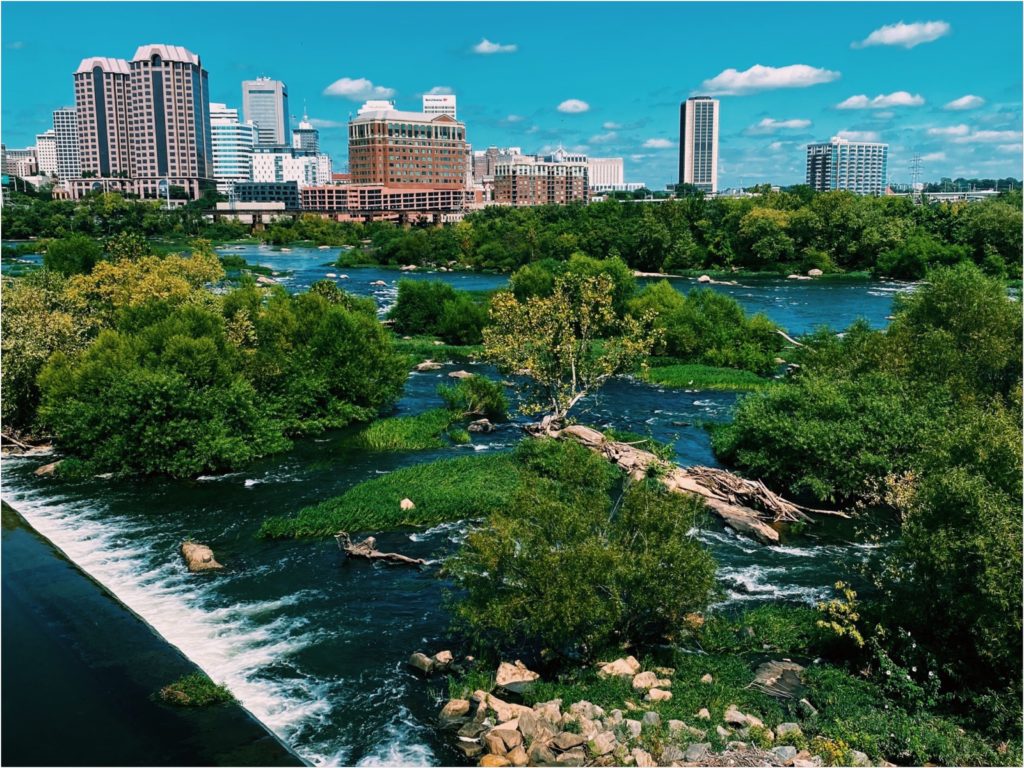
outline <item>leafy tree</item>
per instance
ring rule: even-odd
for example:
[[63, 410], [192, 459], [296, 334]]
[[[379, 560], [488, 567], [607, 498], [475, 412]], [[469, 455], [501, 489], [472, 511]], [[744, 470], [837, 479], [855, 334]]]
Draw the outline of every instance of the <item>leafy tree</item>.
[[522, 408], [529, 413], [546, 413], [542, 423], [545, 428], [564, 419], [571, 408], [588, 394], [593, 392], [614, 374], [635, 368], [650, 354], [656, 335], [649, 329], [650, 317], [617, 317], [614, 311], [611, 279], [604, 275], [592, 277], [569, 273], [556, 279], [553, 293], [546, 297], [532, 297], [520, 303], [511, 292], [499, 292], [492, 300], [489, 326], [484, 329], [485, 355], [503, 371], [520, 371], [527, 376], [530, 399]]
[[66, 276], [78, 274], [89, 274], [102, 255], [102, 250], [93, 239], [84, 235], [73, 234], [65, 238], [48, 242], [43, 260], [44, 266], [48, 269]]
[[484, 527], [471, 533], [461, 550], [444, 565], [461, 592], [453, 607], [455, 625], [480, 651], [504, 658], [515, 655], [536, 658], [546, 651], [561, 659], [590, 660], [611, 648], [651, 646], [673, 636], [687, 613], [705, 609], [714, 588], [714, 563], [705, 550], [687, 533], [700, 517], [703, 504], [695, 498], [669, 494], [652, 482], [630, 483], [615, 510], [609, 494], [615, 474], [604, 459], [578, 445], [545, 440], [527, 440], [516, 451], [525, 473], [507, 510], [493, 514]]

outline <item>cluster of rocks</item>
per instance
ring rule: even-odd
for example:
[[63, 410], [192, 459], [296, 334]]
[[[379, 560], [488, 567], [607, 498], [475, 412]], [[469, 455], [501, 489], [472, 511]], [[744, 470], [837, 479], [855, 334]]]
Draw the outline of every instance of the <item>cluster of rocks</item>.
[[448, 650], [443, 650], [431, 655], [420, 652], [413, 653], [408, 660], [408, 665], [421, 674], [427, 676], [437, 673], [461, 673], [474, 663], [474, 657], [466, 656], [462, 661], [457, 663], [452, 652]]
[[[727, 708], [722, 723], [713, 726], [716, 737], [727, 746], [717, 753], [708, 737], [712, 716], [706, 707], [694, 714], [703, 727], [696, 727], [676, 718], [663, 723], [661, 715], [627, 700], [624, 709], [607, 710], [583, 700], [564, 708], [561, 698], [528, 706], [500, 698], [491, 691], [477, 690], [467, 699], [449, 699], [438, 716], [442, 728], [455, 731], [458, 749], [470, 760], [476, 760], [480, 766], [633, 766], [689, 766], [693, 765], [744, 766], [762, 765], [800, 768], [823, 765], [820, 758], [789, 744], [771, 747], [775, 740], [800, 743], [804, 740], [798, 723], [782, 723], [772, 731], [755, 715], [742, 712], [735, 704]], [[658, 667], [645, 671], [634, 657], [630, 656], [599, 665], [599, 676], [628, 678], [634, 691], [647, 702], [670, 701], [672, 668]], [[494, 689], [514, 696], [527, 690], [540, 677], [518, 661], [499, 665]], [[432, 666], [432, 658], [418, 653], [415, 665], [427, 672]], [[854, 752], [854, 765], [868, 765], [866, 755]], [[700, 682], [711, 685], [713, 677], [706, 674]]]
[[794, 273], [787, 275], [787, 279], [804, 280], [808, 280], [813, 278], [823, 276], [823, 270], [815, 268], [808, 271], [806, 276]]

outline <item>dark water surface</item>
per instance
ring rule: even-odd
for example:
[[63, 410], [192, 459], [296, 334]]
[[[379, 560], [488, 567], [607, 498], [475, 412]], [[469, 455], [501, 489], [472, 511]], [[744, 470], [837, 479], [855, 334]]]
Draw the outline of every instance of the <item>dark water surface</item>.
[[[510, 424], [489, 435], [474, 435], [471, 445], [404, 454], [371, 454], [353, 449], [350, 432], [342, 431], [299, 442], [290, 452], [258, 462], [235, 474], [187, 481], [162, 480], [65, 482], [32, 476], [41, 459], [4, 459], [3, 496], [38, 530], [218, 682], [224, 682], [246, 708], [305, 759], [316, 764], [460, 764], [460, 758], [432, 727], [445, 684], [420, 680], [404, 667], [411, 651], [444, 649], [447, 620], [436, 566], [424, 570], [346, 561], [332, 540], [264, 542], [253, 536], [265, 517], [290, 513], [397, 467], [451, 455], [511, 449], [521, 434]], [[837, 578], [857, 579], [853, 570], [878, 550], [876, 545], [852, 544], [851, 525], [825, 521], [776, 548], [763, 548], [711, 521], [695, 534], [718, 560], [722, 609], [781, 599], [810, 603], [822, 598]], [[599, 426], [613, 426], [673, 441], [682, 464], [714, 464], [708, 435], [700, 423], [727, 420], [736, 394], [666, 390], [627, 380], [616, 380], [582, 408], [580, 420]], [[895, 286], [870, 283], [832, 285], [765, 280], [749, 288], [729, 288], [749, 308], [762, 310], [797, 333], [820, 323], [843, 326], [858, 313], [880, 326], [889, 312]], [[323, 267], [337, 251], [297, 250], [288, 253], [248, 245], [234, 250], [249, 260], [292, 272], [282, 282], [298, 290], [332, 272], [348, 291], [376, 297], [382, 307], [393, 301], [398, 274], [391, 270]], [[460, 524], [378, 535], [381, 548], [436, 560], [453, 549], [465, 530]], [[439, 372], [411, 375], [398, 411], [411, 414], [441, 404], [434, 390], [456, 366], [447, 365]], [[189, 575], [176, 550], [185, 536], [209, 543], [226, 569], [213, 574]], [[504, 283], [502, 276], [436, 273], [428, 276], [471, 289], [492, 288]], [[117, 693], [134, 705], [143, 692], [139, 688]], [[66, 705], [55, 699], [53, 718], [63, 719]], [[101, 671], [110, 660], [95, 656], [88, 664]], [[87, 725], [93, 713], [78, 714]], [[871, 519], [854, 524], [871, 528]]]

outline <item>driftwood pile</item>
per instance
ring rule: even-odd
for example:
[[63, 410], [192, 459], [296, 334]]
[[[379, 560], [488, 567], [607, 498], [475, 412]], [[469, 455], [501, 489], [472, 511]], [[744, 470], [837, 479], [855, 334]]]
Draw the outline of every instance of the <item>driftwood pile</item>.
[[654, 453], [642, 450], [632, 444], [608, 439], [599, 431], [580, 425], [573, 425], [547, 434], [558, 439], [571, 439], [601, 454], [637, 479], [655, 474], [669, 491], [679, 493], [693, 493], [703, 496], [708, 507], [727, 524], [737, 531], [751, 536], [763, 544], [779, 544], [779, 532], [774, 526], [784, 522], [812, 521], [811, 514], [826, 514], [847, 517], [846, 513], [805, 507], [782, 498], [758, 481], [749, 480], [720, 469], [699, 466], [684, 468], [658, 458]]
[[419, 566], [426, 565], [426, 560], [413, 558], [396, 553], [379, 552], [375, 547], [376, 539], [371, 536], [357, 543], [352, 542], [348, 533], [343, 531], [336, 534], [335, 538], [339, 547], [347, 556], [403, 564]]

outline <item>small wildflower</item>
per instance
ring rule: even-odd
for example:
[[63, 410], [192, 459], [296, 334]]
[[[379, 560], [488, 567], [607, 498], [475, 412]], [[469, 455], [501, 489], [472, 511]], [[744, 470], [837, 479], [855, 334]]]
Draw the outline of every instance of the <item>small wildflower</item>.
[[912, 666], [911, 669], [911, 671], [915, 673], [917, 672], [917, 668], [916, 666]]

